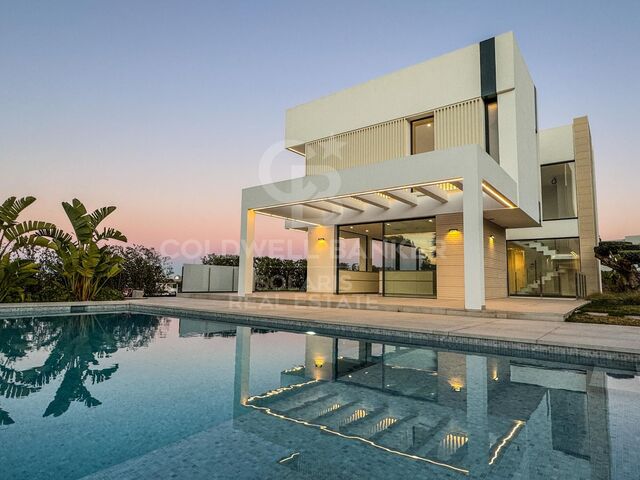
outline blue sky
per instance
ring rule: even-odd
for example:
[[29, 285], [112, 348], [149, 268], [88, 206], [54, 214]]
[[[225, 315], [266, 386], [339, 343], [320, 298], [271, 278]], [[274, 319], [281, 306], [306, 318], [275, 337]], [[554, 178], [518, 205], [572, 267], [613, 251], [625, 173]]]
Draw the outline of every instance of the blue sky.
[[[265, 150], [282, 139], [286, 108], [513, 29], [538, 89], [541, 129], [568, 123], [576, 116], [590, 115], [595, 152], [601, 233], [604, 239], [640, 233], [640, 217], [632, 206], [640, 204], [638, 151], [640, 146], [637, 83], [640, 73], [640, 2], [549, 1], [545, 2], [432, 1], [410, 2], [261, 2], [139, 1], [0, 1], [0, 196], [33, 194], [39, 198], [30, 215], [62, 222], [60, 202], [77, 196], [93, 207], [108, 204], [119, 206], [113, 221], [135, 242], [157, 246], [166, 239], [209, 241], [214, 251], [222, 240], [239, 238], [240, 188], [259, 183], [257, 163]], [[273, 179], [287, 178], [300, 171], [301, 160], [284, 152], [273, 170]], [[257, 235], [280, 237], [280, 222], [261, 220]], [[287, 233], [297, 253], [304, 238], [297, 233]]]

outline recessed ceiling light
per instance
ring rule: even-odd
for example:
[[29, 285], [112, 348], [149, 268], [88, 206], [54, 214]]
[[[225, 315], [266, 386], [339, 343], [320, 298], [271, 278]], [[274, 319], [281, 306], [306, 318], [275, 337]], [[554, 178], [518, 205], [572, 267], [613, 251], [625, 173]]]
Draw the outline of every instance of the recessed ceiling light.
[[365, 229], [365, 232], [367, 233], [370, 231], [367, 229]]
[[317, 333], [313, 331], [306, 331], [308, 332], [304, 332], [308, 335], [314, 335]]
[[351, 226], [348, 228], [352, 229], [355, 227]]
[[386, 223], [386, 226], [390, 226], [391, 224], [390, 223]]

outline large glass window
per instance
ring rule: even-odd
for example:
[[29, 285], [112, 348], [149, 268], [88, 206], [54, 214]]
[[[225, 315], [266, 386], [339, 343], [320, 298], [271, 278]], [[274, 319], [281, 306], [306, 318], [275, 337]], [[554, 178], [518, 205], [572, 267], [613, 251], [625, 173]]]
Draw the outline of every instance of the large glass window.
[[499, 139], [498, 116], [498, 104], [497, 99], [485, 102], [486, 114], [486, 147], [487, 151], [498, 164], [500, 160], [499, 151]]
[[434, 138], [434, 120], [432, 116], [411, 122], [412, 142], [412, 149], [411, 153], [415, 154], [433, 151], [435, 147]]
[[553, 220], [571, 218], [577, 217], [576, 198], [575, 171], [575, 161], [562, 163], [542, 166], [541, 171], [542, 197], [542, 206], [543, 220]]
[[572, 297], [576, 295], [576, 273], [580, 271], [579, 244], [579, 238], [569, 238], [565, 239], [546, 239], [507, 241], [507, 250], [509, 295], [538, 296], [559, 296]]
[[338, 230], [338, 293], [380, 293], [391, 296], [436, 296], [436, 247], [435, 218], [417, 219], [365, 224], [341, 225]]
[[422, 218], [420, 219], [390, 222], [384, 223], [384, 251], [385, 255], [384, 294], [390, 296], [436, 296], [436, 245], [435, 218]]

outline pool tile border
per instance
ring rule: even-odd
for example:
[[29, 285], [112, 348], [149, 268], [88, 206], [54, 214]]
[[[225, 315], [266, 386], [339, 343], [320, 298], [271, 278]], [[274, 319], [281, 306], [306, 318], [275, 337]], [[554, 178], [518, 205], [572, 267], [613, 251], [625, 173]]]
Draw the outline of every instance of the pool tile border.
[[258, 327], [296, 332], [305, 332], [311, 330], [321, 335], [433, 347], [469, 353], [491, 354], [506, 356], [526, 356], [539, 360], [576, 364], [588, 364], [595, 367], [617, 368], [628, 370], [640, 371], [640, 352], [621, 351], [545, 343], [497, 339], [463, 334], [459, 332], [427, 331], [416, 331], [342, 323], [336, 323], [287, 317], [277, 317], [252, 313], [241, 313], [237, 311], [221, 311], [148, 304], [136, 301], [126, 302], [91, 302], [80, 305], [76, 303], [0, 305], [0, 318], [16, 318], [40, 315], [65, 315], [81, 313], [138, 313], [165, 316], [183, 316], [204, 320], [212, 320]]

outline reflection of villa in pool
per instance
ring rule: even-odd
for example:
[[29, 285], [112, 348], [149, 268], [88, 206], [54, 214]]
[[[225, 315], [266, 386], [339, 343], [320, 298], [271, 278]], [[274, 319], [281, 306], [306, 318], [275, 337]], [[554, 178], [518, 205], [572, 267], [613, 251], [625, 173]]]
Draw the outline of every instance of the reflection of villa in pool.
[[[609, 478], [601, 475], [610, 469], [604, 373], [599, 371], [545, 368], [543, 362], [529, 361], [525, 364], [505, 357], [488, 357], [314, 336], [307, 336], [305, 364], [282, 372], [281, 388], [249, 398], [241, 382], [249, 363], [241, 360], [248, 355], [248, 342], [237, 343], [236, 398], [244, 407], [237, 408], [235, 425], [266, 438], [268, 442], [291, 446], [291, 453], [279, 461], [297, 472], [325, 471], [337, 476], [345, 466], [339, 457], [347, 459], [352, 470], [359, 464], [368, 471], [374, 463], [376, 475], [392, 474], [402, 467], [408, 474], [429, 471], [438, 478], [490, 475], [494, 478]], [[272, 422], [256, 419], [258, 413], [266, 414]]]

